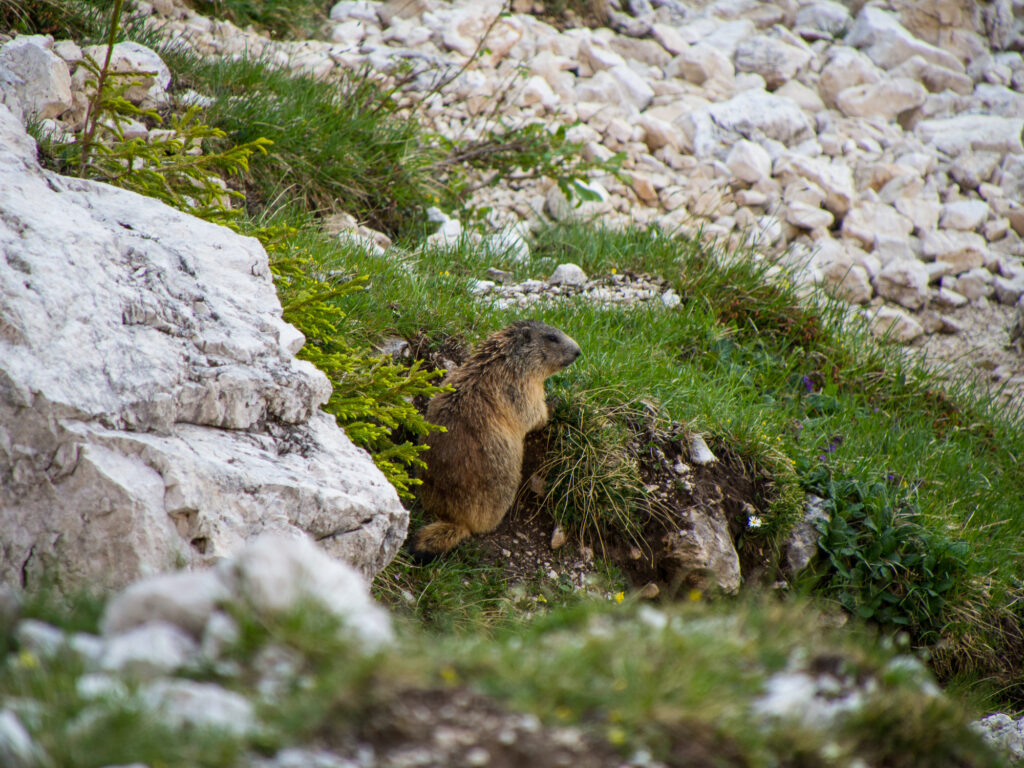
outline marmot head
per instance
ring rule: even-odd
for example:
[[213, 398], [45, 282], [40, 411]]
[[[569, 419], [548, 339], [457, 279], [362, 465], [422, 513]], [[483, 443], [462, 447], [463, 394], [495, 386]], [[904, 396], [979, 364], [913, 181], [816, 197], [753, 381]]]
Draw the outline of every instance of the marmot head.
[[518, 370], [524, 373], [539, 373], [545, 378], [571, 365], [581, 353], [579, 345], [569, 336], [556, 328], [537, 321], [519, 321], [496, 333], [492, 338], [498, 340], [503, 353]]

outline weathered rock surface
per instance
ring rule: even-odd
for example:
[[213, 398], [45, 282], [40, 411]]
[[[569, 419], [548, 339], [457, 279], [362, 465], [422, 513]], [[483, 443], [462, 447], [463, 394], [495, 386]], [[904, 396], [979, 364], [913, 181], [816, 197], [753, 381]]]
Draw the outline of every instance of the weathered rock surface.
[[45, 172], [36, 163], [34, 146], [10, 111], [0, 105], [0, 289], [0, 580], [27, 587], [48, 574], [67, 586], [82, 582], [115, 587], [150, 572], [207, 564], [233, 552], [262, 531], [310, 533], [331, 553], [372, 575], [390, 561], [405, 534], [407, 516], [394, 491], [370, 461], [319, 408], [331, 389], [324, 375], [293, 356], [304, 340], [283, 320], [264, 251], [256, 241], [180, 213], [156, 201], [120, 189]]

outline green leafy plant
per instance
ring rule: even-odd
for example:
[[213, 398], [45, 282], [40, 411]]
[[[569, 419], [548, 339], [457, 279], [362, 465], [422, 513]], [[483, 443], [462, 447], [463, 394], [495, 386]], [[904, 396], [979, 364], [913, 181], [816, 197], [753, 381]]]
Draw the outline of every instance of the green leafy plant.
[[[605, 173], [619, 174], [624, 156], [621, 152], [601, 164], [582, 159], [582, 145], [566, 138], [567, 125], [560, 125], [553, 131], [540, 121], [514, 126], [499, 118], [496, 125], [479, 138], [472, 141], [437, 139], [448, 152], [435, 165], [447, 178], [446, 192], [450, 206], [462, 206], [473, 191], [493, 184], [499, 179], [514, 183], [541, 178], [553, 179], [568, 200], [599, 201], [601, 196], [585, 183], [590, 171], [599, 170]], [[470, 170], [477, 171], [471, 180]]]
[[850, 478], [838, 479], [829, 478], [810, 488], [825, 495], [829, 517], [816, 523], [821, 535], [819, 547], [825, 556], [821, 586], [849, 612], [890, 629], [905, 629], [921, 644], [938, 641], [946, 620], [946, 607], [967, 577], [967, 542], [949, 540], [923, 527], [920, 513], [891, 486], [883, 483], [869, 483]]
[[426, 421], [413, 404], [415, 397], [428, 397], [443, 390], [434, 383], [445, 371], [427, 371], [417, 362], [406, 368], [390, 359], [350, 345], [343, 337], [346, 314], [341, 305], [346, 298], [363, 289], [366, 278], [350, 274], [338, 276], [326, 272], [315, 254], [322, 251], [323, 240], [303, 241], [294, 229], [262, 230], [261, 237], [269, 252], [285, 320], [296, 326], [306, 337], [306, 344], [297, 356], [312, 363], [329, 377], [333, 385], [332, 396], [324, 408], [335, 417], [351, 440], [369, 451], [377, 465], [403, 498], [412, 498], [411, 487], [421, 482], [409, 474], [413, 468], [425, 466], [420, 456], [428, 447], [414, 440], [440, 428]]
[[49, 147], [59, 153], [59, 164], [82, 177], [97, 179], [159, 199], [190, 214], [221, 223], [239, 215], [230, 205], [231, 198], [244, 200], [244, 195], [227, 187], [224, 178], [248, 172], [250, 157], [255, 153], [265, 153], [271, 142], [261, 137], [240, 145], [230, 145], [218, 151], [211, 151], [211, 143], [226, 138], [225, 132], [201, 122], [199, 107], [192, 106], [180, 115], [171, 115], [169, 130], [150, 133], [147, 138], [125, 136], [129, 121], [144, 120], [157, 126], [164, 122], [156, 110], [140, 108], [126, 98], [127, 89], [145, 83], [152, 72], [116, 72], [111, 69], [112, 50], [118, 35], [123, 0], [114, 3], [107, 33], [106, 52], [102, 63], [86, 56], [81, 63], [91, 75], [86, 82], [91, 91], [84, 124], [72, 143]]

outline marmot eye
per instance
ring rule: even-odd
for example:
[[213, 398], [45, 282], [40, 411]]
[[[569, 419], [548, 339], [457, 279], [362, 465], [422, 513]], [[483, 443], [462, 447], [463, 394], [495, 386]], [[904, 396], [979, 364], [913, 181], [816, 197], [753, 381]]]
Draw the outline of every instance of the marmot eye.
[[557, 342], [558, 338], [556, 334], [550, 333], [544, 335], [545, 341], [553, 342]]

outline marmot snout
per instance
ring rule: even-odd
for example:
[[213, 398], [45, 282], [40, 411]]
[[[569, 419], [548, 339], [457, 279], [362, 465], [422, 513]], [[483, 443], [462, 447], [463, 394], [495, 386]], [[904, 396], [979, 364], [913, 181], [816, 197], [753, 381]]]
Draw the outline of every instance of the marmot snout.
[[424, 457], [427, 464], [419, 496], [423, 508], [439, 520], [418, 530], [412, 545], [413, 553], [428, 557], [448, 551], [472, 534], [490, 531], [498, 525], [514, 501], [520, 477], [525, 434], [546, 424], [548, 413], [543, 384], [546, 378], [572, 364], [582, 352], [576, 342], [558, 329], [536, 321], [520, 321], [489, 336], [463, 365], [449, 373], [443, 382], [455, 390], [434, 396], [427, 409], [427, 420], [447, 427], [446, 433], [433, 433], [426, 439], [430, 449]]

